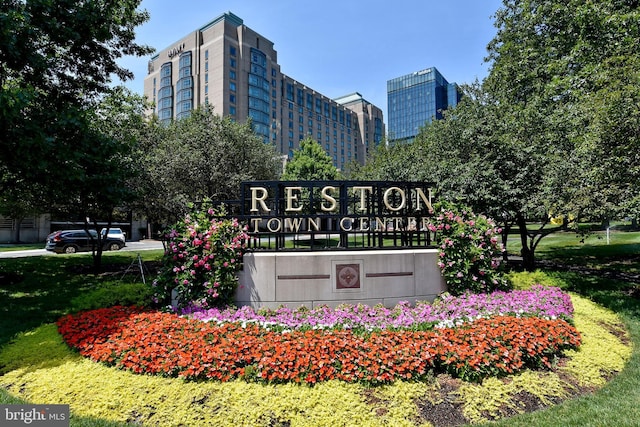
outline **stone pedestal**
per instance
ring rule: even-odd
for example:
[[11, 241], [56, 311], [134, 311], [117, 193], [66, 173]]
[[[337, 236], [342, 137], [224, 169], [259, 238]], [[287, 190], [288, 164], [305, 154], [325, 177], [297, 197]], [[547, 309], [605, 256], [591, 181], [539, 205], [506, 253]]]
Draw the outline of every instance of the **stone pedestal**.
[[276, 308], [280, 306], [295, 308], [303, 305], [312, 308], [322, 305], [334, 307], [343, 303], [375, 305], [380, 303], [387, 307], [392, 307], [402, 300], [412, 304], [421, 300], [431, 301], [447, 288], [437, 265], [438, 249], [405, 249], [400, 250], [297, 252], [257, 252], [244, 254], [244, 267], [239, 276], [239, 287], [236, 294], [236, 305], [243, 306]]

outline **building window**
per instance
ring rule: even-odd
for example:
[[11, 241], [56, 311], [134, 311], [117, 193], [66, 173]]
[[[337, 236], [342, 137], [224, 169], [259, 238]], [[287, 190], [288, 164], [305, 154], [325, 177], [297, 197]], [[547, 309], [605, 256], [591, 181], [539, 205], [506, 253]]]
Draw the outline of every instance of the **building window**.
[[304, 101], [304, 96], [303, 89], [298, 88], [297, 90], [296, 99], [296, 103], [300, 106], [302, 106]]
[[[294, 93], [293, 86], [291, 83], [287, 83], [286, 88], [286, 96], [287, 100], [292, 101], [294, 100]], [[289, 109], [293, 109], [293, 104], [291, 103], [289, 103]]]
[[230, 46], [230, 55], [232, 56], [236, 56], [236, 47], [232, 46]]
[[230, 61], [230, 66], [234, 68], [236, 68], [236, 60], [233, 58], [231, 58]]
[[230, 106], [230, 113], [231, 115], [235, 115], [236, 113], [236, 107], [232, 106]]
[[208, 50], [205, 50], [205, 60], [208, 60], [209, 58], [209, 54]]
[[235, 82], [230, 82], [230, 90], [232, 91], [236, 91], [236, 86]]
[[235, 94], [230, 94], [230, 98], [229, 99], [231, 103], [235, 103], [236, 102], [236, 98]]
[[172, 72], [172, 65], [169, 61], [169, 63], [166, 63], [161, 66], [161, 70], [160, 77], [163, 78], [161, 77], [171, 76]]

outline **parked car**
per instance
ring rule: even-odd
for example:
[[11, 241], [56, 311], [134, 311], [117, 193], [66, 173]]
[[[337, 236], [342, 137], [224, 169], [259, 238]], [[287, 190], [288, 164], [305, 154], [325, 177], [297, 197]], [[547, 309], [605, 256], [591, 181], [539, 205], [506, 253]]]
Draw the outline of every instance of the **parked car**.
[[[109, 228], [108, 235], [108, 237], [112, 238], [116, 238], [121, 240], [124, 244], [126, 241], [126, 236], [122, 229], [118, 228]], [[105, 235], [106, 237], [107, 230], [106, 228], [102, 228], [101, 233], [104, 239]]]
[[[89, 230], [88, 232], [84, 230], [63, 230], [51, 233], [47, 238], [45, 249], [57, 253], [75, 253], [81, 251], [91, 251], [97, 242], [98, 235], [95, 230]], [[108, 236], [102, 240], [102, 246], [103, 250], [118, 250], [125, 246], [124, 241], [119, 238], [115, 238]]]

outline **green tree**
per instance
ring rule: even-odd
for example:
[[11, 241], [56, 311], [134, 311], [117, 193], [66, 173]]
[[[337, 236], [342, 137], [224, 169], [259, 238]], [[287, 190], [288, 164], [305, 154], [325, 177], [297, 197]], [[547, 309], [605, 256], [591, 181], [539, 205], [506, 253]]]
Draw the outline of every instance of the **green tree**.
[[560, 122], [569, 123], [563, 136], [576, 154], [582, 173], [580, 177], [582, 191], [577, 192], [573, 201], [583, 216], [595, 219], [637, 212], [638, 149], [639, 108], [638, 103], [640, 55], [637, 48], [640, 41], [640, 5], [634, 1], [605, 0], [597, 2], [546, 0], [531, 1], [506, 1], [496, 15], [497, 37], [489, 44], [490, 59], [494, 61], [488, 80], [492, 92], [504, 103], [525, 105], [533, 99], [552, 105]]
[[118, 65], [117, 59], [125, 55], [146, 55], [152, 52], [151, 48], [136, 44], [134, 28], [148, 20], [148, 13], [136, 10], [141, 0], [102, 0], [89, 2], [73, 0], [48, 1], [36, 0], [0, 0], [0, 190], [26, 183], [21, 189], [25, 194], [32, 189], [30, 182], [40, 182], [48, 199], [56, 200], [69, 188], [67, 177], [75, 172], [66, 166], [78, 153], [89, 151], [96, 142], [82, 134], [87, 131], [86, 120], [82, 117], [99, 95], [107, 92], [113, 75], [123, 80], [132, 78], [132, 73]]
[[335, 180], [339, 175], [339, 171], [333, 164], [331, 157], [327, 154], [319, 143], [309, 137], [301, 140], [299, 149], [294, 151], [293, 158], [286, 164], [284, 173], [280, 179], [287, 181], [305, 180], [309, 181], [328, 180]]
[[[498, 104], [502, 122], [509, 126], [501, 133], [529, 151], [546, 155], [546, 164], [540, 179], [538, 206], [543, 206], [550, 214], [563, 213], [590, 220], [603, 220], [615, 215], [637, 213], [639, 171], [637, 165], [638, 131], [638, 89], [640, 81], [638, 70], [639, 58], [637, 47], [640, 42], [640, 7], [637, 2], [608, 0], [597, 2], [546, 0], [505, 0], [496, 15], [497, 35], [488, 46], [491, 69], [484, 87]], [[540, 219], [542, 212], [535, 214], [534, 206], [530, 206], [516, 218], [520, 227], [524, 229], [527, 219]], [[523, 240], [525, 260], [533, 255], [534, 246], [526, 247]]]
[[[446, 113], [443, 120], [436, 121], [422, 129], [414, 144], [414, 162], [419, 161], [423, 168], [416, 175], [422, 179], [437, 181], [437, 197], [454, 201], [462, 201], [496, 220], [503, 230], [503, 243], [506, 247], [508, 233], [513, 226], [518, 226], [523, 249], [522, 254], [526, 268], [533, 268], [535, 248], [543, 237], [561, 228], [566, 228], [566, 224], [550, 227], [550, 212], [560, 212], [559, 207], [566, 206], [567, 193], [561, 181], [575, 165], [567, 157], [553, 154], [559, 149], [553, 142], [557, 140], [554, 132], [546, 132], [552, 117], [542, 108], [514, 111], [505, 109], [477, 83], [464, 87], [465, 97], [456, 109]], [[527, 220], [534, 220], [542, 225], [535, 230], [527, 227]]]
[[80, 125], [81, 130], [75, 138], [69, 140], [77, 143], [84, 150], [74, 152], [66, 160], [65, 168], [70, 170], [64, 182], [66, 189], [64, 195], [50, 205], [55, 213], [82, 219], [86, 229], [94, 228], [98, 233], [93, 259], [96, 271], [100, 270], [102, 257], [102, 238], [100, 231], [104, 222], [110, 227], [115, 215], [122, 209], [126, 209], [133, 204], [139, 194], [133, 179], [138, 175], [140, 151], [139, 142], [146, 126], [143, 114], [146, 107], [143, 97], [134, 94], [124, 87], [116, 87], [103, 97], [99, 103], [74, 117]]
[[399, 144], [388, 146], [385, 144], [381, 144], [376, 147], [375, 151], [371, 152], [364, 165], [351, 164], [350, 178], [358, 180], [378, 180], [401, 181], [416, 181], [421, 173], [421, 166], [416, 157], [419, 153], [415, 153], [416, 147], [411, 144]]
[[144, 142], [144, 156], [141, 162], [142, 173], [140, 177], [143, 194], [137, 207], [141, 211], [147, 213], [152, 221], [162, 224], [174, 223], [187, 213], [188, 204], [209, 199], [219, 202], [240, 199], [240, 184], [244, 181], [277, 179], [282, 169], [282, 163], [273, 145], [266, 144], [252, 131], [250, 123], [239, 124], [230, 119], [217, 116], [210, 107], [193, 111], [189, 117], [173, 122], [167, 126], [152, 124], [147, 135], [142, 138]]

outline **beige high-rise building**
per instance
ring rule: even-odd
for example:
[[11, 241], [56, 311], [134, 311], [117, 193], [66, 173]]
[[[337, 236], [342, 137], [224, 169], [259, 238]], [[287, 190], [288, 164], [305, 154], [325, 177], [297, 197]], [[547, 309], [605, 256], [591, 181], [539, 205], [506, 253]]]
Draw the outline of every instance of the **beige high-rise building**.
[[273, 143], [281, 153], [290, 157], [305, 137], [310, 137], [320, 143], [333, 160], [334, 165], [339, 168], [352, 161], [364, 163], [367, 151], [382, 141], [385, 133], [381, 109], [366, 101], [357, 93], [333, 100], [282, 73], [278, 62], [274, 43], [244, 25], [241, 18], [229, 12], [222, 15], [174, 43], [151, 58], [144, 84], [144, 93], [154, 104], [154, 111], [163, 122], [188, 116], [193, 109], [205, 105], [212, 106], [216, 113], [243, 123], [250, 117], [254, 130], [267, 143]]

